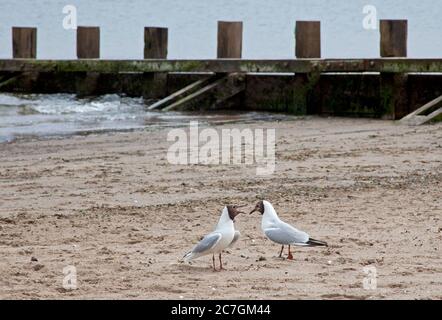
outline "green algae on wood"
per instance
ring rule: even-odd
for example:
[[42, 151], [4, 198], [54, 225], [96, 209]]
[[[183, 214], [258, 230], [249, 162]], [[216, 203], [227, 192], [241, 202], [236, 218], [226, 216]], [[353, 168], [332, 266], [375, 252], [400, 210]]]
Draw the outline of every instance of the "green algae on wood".
[[64, 60], [2, 59], [0, 63], [0, 72], [30, 71], [45, 72], [95, 72], [108, 73], [131, 72], [222, 72], [226, 73], [243, 72], [290, 73], [333, 72], [382, 72], [395, 73], [418, 72], [442, 72], [442, 59], [303, 59], [269, 60], [227, 59], [185, 60], [169, 60], [157, 59], [135, 60], [108, 60], [94, 59]]

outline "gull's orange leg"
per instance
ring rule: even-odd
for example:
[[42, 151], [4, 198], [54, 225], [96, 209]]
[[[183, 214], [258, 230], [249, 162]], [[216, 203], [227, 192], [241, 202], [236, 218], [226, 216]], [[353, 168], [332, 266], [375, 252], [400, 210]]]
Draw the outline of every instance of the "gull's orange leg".
[[288, 247], [288, 255], [287, 259], [289, 260], [293, 260], [293, 256], [290, 250], [290, 244]]

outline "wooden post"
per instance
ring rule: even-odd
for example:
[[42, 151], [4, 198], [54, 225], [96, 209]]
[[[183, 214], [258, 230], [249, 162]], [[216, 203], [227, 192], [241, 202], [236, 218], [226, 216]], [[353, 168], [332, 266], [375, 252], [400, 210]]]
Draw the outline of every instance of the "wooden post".
[[[150, 27], [145, 27], [144, 32], [144, 59], [167, 59], [168, 49], [168, 28]], [[168, 72], [156, 72], [154, 73], [144, 73], [144, 76], [147, 82], [152, 84], [150, 86], [146, 86], [145, 89], [146, 93], [143, 93], [143, 96], [147, 96], [164, 97], [167, 93], [167, 84]]]
[[[318, 84], [320, 77], [320, 73], [313, 73], [307, 74], [295, 74], [294, 81], [293, 103], [290, 112], [296, 114], [301, 115], [318, 113], [320, 111], [317, 108], [319, 104], [315, 101], [314, 92], [318, 92]], [[295, 37], [296, 45], [295, 54], [296, 58], [321, 58], [321, 40], [320, 21], [296, 21], [295, 32]]]
[[297, 58], [321, 58], [321, 34], [320, 21], [297, 21], [295, 31], [296, 45], [296, 49], [295, 54]]
[[381, 53], [381, 57], [407, 57], [407, 45], [408, 25], [407, 20], [381, 20], [380, 23], [381, 42], [380, 47]]
[[13, 54], [13, 58], [28, 58], [35, 59], [36, 57], [37, 28], [13, 27], [12, 28], [12, 40]]
[[[390, 73], [381, 73], [381, 84], [380, 88], [381, 106], [381, 114], [384, 119], [399, 119], [409, 113], [408, 96], [407, 84], [408, 82], [408, 74], [404, 73], [398, 73], [394, 74]], [[407, 20], [380, 20], [380, 54], [382, 58], [397, 57], [407, 57], [407, 37], [408, 33], [407, 28]]]
[[89, 27], [79, 26], [77, 29], [77, 59], [98, 59], [100, 56], [100, 31], [99, 27]]
[[144, 32], [144, 59], [167, 59], [168, 47], [168, 28], [150, 27], [145, 27]]
[[[99, 27], [95, 27], [77, 26], [77, 59], [98, 59], [100, 56], [100, 31]], [[85, 96], [92, 95], [96, 94], [99, 82], [100, 74], [95, 72], [86, 72], [83, 77], [77, 84], [77, 94], [80, 96]]]
[[217, 49], [217, 58], [242, 58], [242, 40], [243, 22], [232, 22], [218, 21], [218, 26]]

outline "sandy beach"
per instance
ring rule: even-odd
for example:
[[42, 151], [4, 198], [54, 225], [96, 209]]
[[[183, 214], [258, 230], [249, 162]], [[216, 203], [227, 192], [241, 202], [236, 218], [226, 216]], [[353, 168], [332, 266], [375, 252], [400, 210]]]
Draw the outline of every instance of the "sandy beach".
[[[217, 125], [213, 128], [276, 128], [276, 170], [272, 176], [256, 176], [256, 165], [171, 165], [165, 156], [171, 143], [166, 140], [167, 129], [16, 141], [0, 145], [0, 299], [99, 299], [103, 298], [166, 299], [402, 299], [442, 299], [442, 123], [418, 127], [400, 126], [391, 121], [311, 117], [300, 120]], [[277, 258], [280, 247], [264, 238], [260, 227], [261, 215], [239, 215], [235, 226], [243, 233], [239, 242], [224, 254], [225, 271], [213, 272], [210, 255], [186, 264], [179, 260], [201, 237], [213, 229], [225, 204], [248, 204], [248, 212], [260, 198], [272, 201], [281, 218], [329, 244], [329, 248], [294, 248], [294, 261]], [[62, 287], [66, 265], [77, 269], [77, 290], [67, 290]], [[368, 290], [363, 288], [365, 266], [374, 266], [377, 272], [377, 289]]]

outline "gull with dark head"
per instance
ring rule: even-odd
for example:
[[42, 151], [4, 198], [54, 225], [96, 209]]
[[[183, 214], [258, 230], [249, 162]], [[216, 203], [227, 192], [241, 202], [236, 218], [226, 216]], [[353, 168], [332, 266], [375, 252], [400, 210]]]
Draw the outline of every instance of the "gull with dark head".
[[305, 232], [297, 229], [281, 220], [270, 202], [264, 200], [258, 202], [255, 207], [250, 213], [251, 214], [257, 211], [263, 215], [261, 227], [267, 238], [276, 243], [283, 245], [278, 257], [281, 257], [285, 245], [288, 245], [288, 255], [287, 259], [292, 260], [293, 256], [290, 250], [290, 245], [301, 246], [327, 246], [326, 242], [313, 239]]
[[219, 254], [220, 270], [223, 270], [221, 254], [223, 250], [233, 245], [237, 241], [240, 236], [240, 232], [234, 229], [234, 219], [239, 213], [243, 213], [238, 209], [243, 206], [235, 206], [229, 205], [224, 207], [220, 218], [214, 231], [208, 234], [189, 252], [182, 258], [187, 262], [189, 261], [206, 255], [212, 254], [213, 269], [216, 271], [215, 260], [215, 254]]

